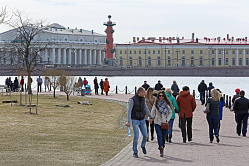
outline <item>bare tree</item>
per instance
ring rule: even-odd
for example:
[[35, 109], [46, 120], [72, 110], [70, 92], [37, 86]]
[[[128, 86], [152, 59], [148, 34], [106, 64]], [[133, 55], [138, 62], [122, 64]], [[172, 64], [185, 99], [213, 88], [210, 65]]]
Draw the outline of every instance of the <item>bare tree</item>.
[[67, 100], [69, 100], [69, 97], [71, 94], [75, 89], [76, 77], [72, 76], [61, 76], [60, 78], [61, 86], [63, 86], [63, 90], [66, 94], [67, 96]]
[[66, 74], [65, 70], [59, 69], [52, 69], [44, 71], [44, 73], [47, 77], [48, 76], [49, 79], [52, 87], [53, 87], [54, 93], [54, 99], [55, 97], [55, 93], [56, 89], [60, 86], [60, 81], [61, 77], [66, 75]]
[[7, 14], [6, 5], [4, 8], [3, 6], [0, 12], [0, 24], [4, 22], [6, 20]]
[[11, 35], [12, 40], [8, 45], [8, 49], [15, 52], [15, 54], [11, 54], [11, 56], [8, 56], [14, 59], [18, 59], [19, 63], [23, 63], [19, 70], [23, 70], [27, 72], [28, 78], [28, 84], [27, 86], [29, 94], [31, 94], [31, 76], [33, 71], [37, 70], [36, 66], [40, 63], [41, 59], [41, 51], [42, 51], [49, 45], [49, 41], [45, 43], [41, 43], [40, 36], [43, 32], [47, 26], [43, 26], [43, 25], [45, 21], [43, 20], [38, 21], [34, 21], [26, 16], [25, 19], [21, 11], [15, 11], [14, 13], [13, 11], [13, 16], [7, 23], [12, 29], [13, 27], [12, 33], [12, 37]]

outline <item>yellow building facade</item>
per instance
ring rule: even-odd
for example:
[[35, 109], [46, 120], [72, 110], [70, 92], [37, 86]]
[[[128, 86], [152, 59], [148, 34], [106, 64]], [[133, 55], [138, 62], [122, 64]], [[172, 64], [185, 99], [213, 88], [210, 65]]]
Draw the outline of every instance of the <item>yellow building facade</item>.
[[139, 40], [135, 40], [131, 43], [125, 44], [116, 44], [116, 50], [115, 57], [117, 65], [123, 67], [214, 67], [221, 66], [219, 67], [238, 66], [249, 66], [249, 41], [247, 44], [247, 38], [238, 38], [236, 39], [227, 37], [222, 40], [218, 37], [213, 39], [205, 38], [201, 40], [197, 39], [193, 39], [165, 38], [158, 38], [160, 39], [151, 38]]

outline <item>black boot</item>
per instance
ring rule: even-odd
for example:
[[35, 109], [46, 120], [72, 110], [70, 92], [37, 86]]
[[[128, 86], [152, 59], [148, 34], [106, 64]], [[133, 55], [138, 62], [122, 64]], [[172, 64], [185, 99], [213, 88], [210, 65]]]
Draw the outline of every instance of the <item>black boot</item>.
[[172, 136], [173, 135], [169, 135], [169, 139], [168, 142], [171, 143], [173, 142], [171, 140]]
[[166, 142], [168, 142], [169, 138], [167, 134], [166, 137]]
[[163, 157], [164, 149], [164, 147], [162, 146], [158, 148], [160, 151], [160, 157]]

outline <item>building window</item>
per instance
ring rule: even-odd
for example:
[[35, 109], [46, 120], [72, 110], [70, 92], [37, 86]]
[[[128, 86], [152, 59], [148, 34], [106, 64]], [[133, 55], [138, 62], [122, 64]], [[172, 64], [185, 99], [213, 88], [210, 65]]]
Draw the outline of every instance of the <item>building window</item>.
[[203, 66], [203, 58], [201, 56], [199, 60], [200, 62], [200, 66]]
[[168, 66], [171, 66], [171, 57], [168, 57]]
[[141, 66], [142, 66], [142, 58], [140, 56], [138, 59], [138, 65]]
[[182, 50], [182, 54], [185, 54], [185, 50]]
[[218, 65], [221, 65], [221, 58], [219, 58]]
[[182, 57], [182, 66], [183, 66], [187, 65], [185, 63], [185, 57]]
[[239, 65], [242, 65], [242, 58], [239, 58]]
[[148, 57], [148, 66], [151, 66], [151, 57]]
[[129, 60], [129, 65], [132, 66], [132, 57], [130, 57]]
[[226, 58], [225, 63], [225, 65], [228, 65], [228, 58]]
[[170, 50], [168, 50], [168, 54], [170, 54]]
[[130, 49], [130, 54], [132, 54], [132, 51]]
[[215, 60], [216, 59], [212, 58], [212, 63], [213, 67], [215, 64]]
[[212, 50], [212, 54], [214, 54], [214, 52], [216, 51]]
[[148, 54], [150, 54], [150, 50], [148, 50]]
[[232, 53], [235, 54], [235, 51], [233, 49]]
[[249, 54], [249, 51], [247, 49], [246, 54]]
[[125, 49], [125, 54], [127, 54], [127, 51]]
[[160, 66], [161, 66], [161, 58], [159, 57], [157, 57], [157, 65]]
[[194, 54], [194, 50], [191, 50], [191, 54]]
[[232, 65], [235, 65], [235, 58], [233, 58], [232, 61]]
[[242, 50], [239, 50], [239, 54], [242, 54]]
[[123, 66], [123, 59], [124, 58], [120, 57], [120, 66]]
[[249, 63], [249, 59], [247, 57], [246, 59], [246, 64], [248, 67]]
[[191, 57], [191, 66], [194, 66], [194, 59], [195, 61], [194, 57]]
[[134, 50], [134, 54], [136, 54], [136, 50]]
[[226, 54], [228, 54], [228, 50], [226, 50]]
[[122, 50], [120, 50], [120, 54], [122, 54]]
[[158, 54], [160, 54], [160, 50], [158, 50]]
[[219, 54], [221, 54], [221, 50], [219, 50]]
[[202, 55], [203, 54], [203, 50], [200, 50], [200, 54]]
[[155, 50], [153, 50], [153, 54], [155, 54]]
[[139, 50], [139, 54], [141, 55], [141, 50]]

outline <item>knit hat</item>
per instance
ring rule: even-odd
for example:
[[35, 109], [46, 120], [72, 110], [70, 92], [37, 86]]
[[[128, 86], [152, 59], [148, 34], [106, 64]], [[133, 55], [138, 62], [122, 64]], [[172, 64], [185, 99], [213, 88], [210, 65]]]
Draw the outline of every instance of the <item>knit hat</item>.
[[236, 91], [234, 92], [239, 93], [240, 91], [240, 89], [238, 88], [234, 90]]

